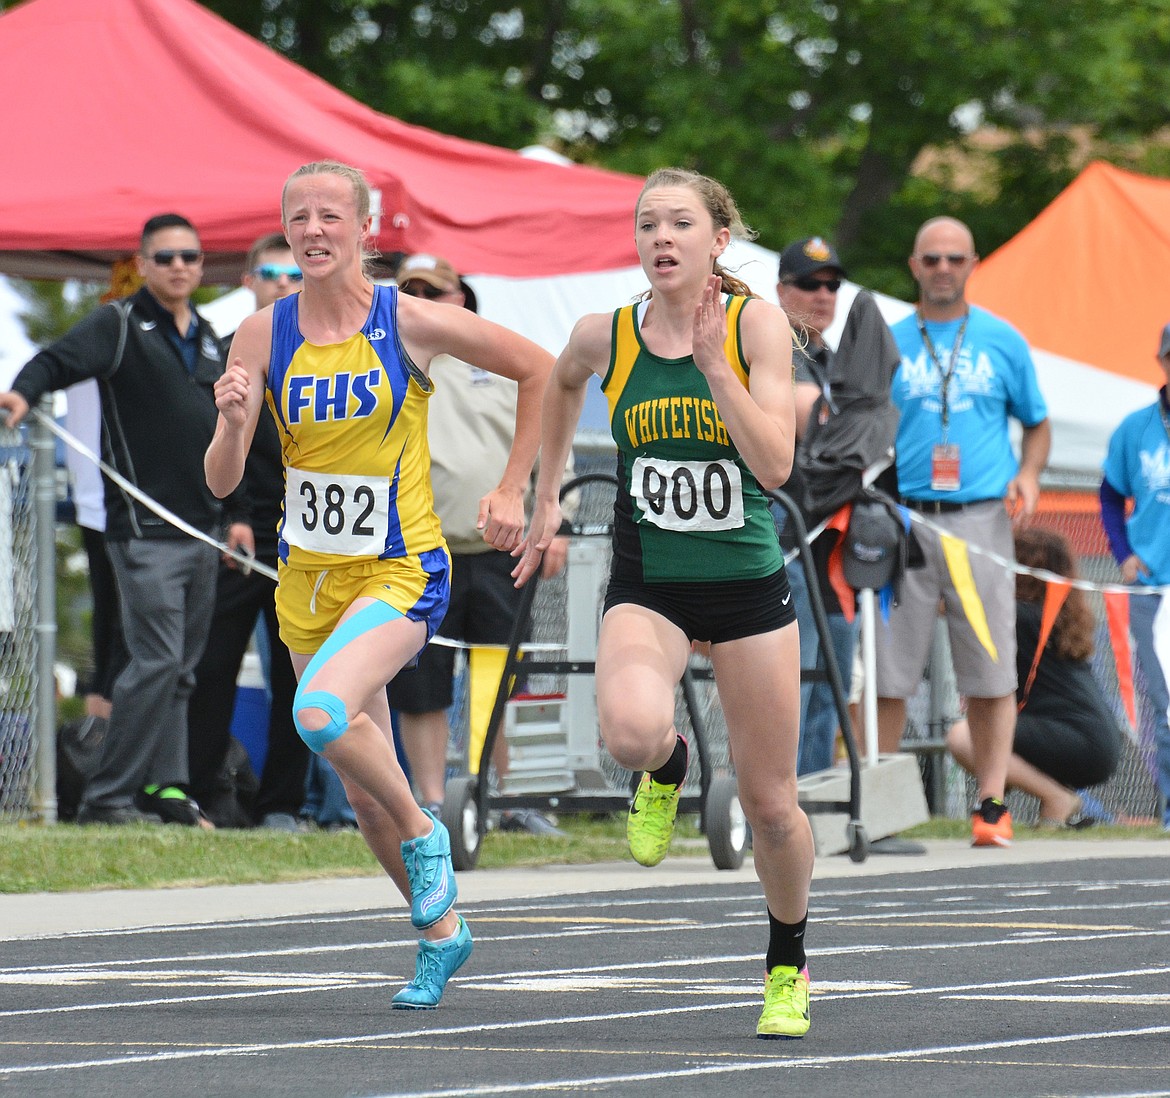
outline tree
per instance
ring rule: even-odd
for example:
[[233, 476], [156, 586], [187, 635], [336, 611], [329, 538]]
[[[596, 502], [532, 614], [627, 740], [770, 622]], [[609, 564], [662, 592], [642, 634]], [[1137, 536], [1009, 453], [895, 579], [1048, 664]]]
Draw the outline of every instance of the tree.
[[[1144, 141], [1162, 125], [1169, 81], [1164, 64], [1170, 33], [1170, 7], [1162, 0], [1064, 0], [1056, 5], [1024, 0], [854, 0], [849, 5], [819, 0], [521, 0], [506, 6], [480, 0], [262, 0], [210, 0], [211, 8], [375, 109], [439, 130], [514, 148], [544, 139], [581, 161], [643, 173], [668, 162], [692, 166], [727, 181], [765, 242], [777, 247], [795, 236], [817, 231], [835, 238], [852, 272], [877, 288], [910, 293], [904, 260], [918, 222], [943, 210], [970, 220], [985, 253], [1029, 221], [1082, 167], [1085, 143], [1069, 139], [1075, 126], [1115, 160], [1138, 155], [1155, 168], [1161, 161], [1106, 142]], [[954, 153], [967, 170], [918, 171], [929, 150]], [[970, 135], [975, 125], [994, 125], [1009, 138], [998, 149], [978, 149]]]
[[39, 346], [45, 346], [65, 333], [99, 304], [103, 288], [92, 284], [85, 284], [11, 279], [11, 285], [25, 303], [22, 319], [29, 340]]

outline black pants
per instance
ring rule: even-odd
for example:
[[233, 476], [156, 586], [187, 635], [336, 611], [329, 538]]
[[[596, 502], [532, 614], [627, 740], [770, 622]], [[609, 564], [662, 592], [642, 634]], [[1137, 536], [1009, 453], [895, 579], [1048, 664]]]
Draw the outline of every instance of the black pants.
[[[227, 752], [238, 674], [259, 614], [264, 614], [269, 645], [272, 700], [267, 753], [255, 809], [257, 821], [270, 813], [298, 814], [303, 801], [309, 751], [294, 727], [292, 711], [296, 682], [289, 654], [279, 638], [272, 581], [254, 572], [247, 576], [220, 563], [213, 620], [206, 649], [196, 671], [196, 685], [190, 700], [188, 742], [191, 786], [193, 797], [210, 801], [216, 777]], [[275, 568], [275, 560], [260, 559]]]

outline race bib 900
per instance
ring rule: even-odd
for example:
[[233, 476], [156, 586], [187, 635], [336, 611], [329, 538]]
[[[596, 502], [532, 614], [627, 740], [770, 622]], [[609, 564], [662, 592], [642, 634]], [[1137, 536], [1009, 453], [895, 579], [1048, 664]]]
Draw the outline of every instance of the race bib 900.
[[634, 461], [631, 488], [633, 500], [642, 513], [641, 520], [666, 530], [685, 532], [731, 530], [744, 526], [744, 511], [741, 474], [737, 465], [728, 459], [708, 462], [676, 461], [640, 457]]
[[286, 481], [284, 539], [290, 544], [309, 551], [350, 556], [378, 556], [385, 550], [385, 537], [389, 522], [390, 492], [389, 482], [385, 478], [306, 472], [289, 466], [287, 470]]

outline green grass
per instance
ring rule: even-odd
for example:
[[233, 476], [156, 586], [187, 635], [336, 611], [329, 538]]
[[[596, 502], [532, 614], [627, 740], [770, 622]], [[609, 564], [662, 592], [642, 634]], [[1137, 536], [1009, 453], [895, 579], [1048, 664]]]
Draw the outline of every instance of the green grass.
[[[380, 869], [355, 831], [313, 832], [293, 835], [263, 830], [206, 832], [180, 827], [79, 827], [65, 824], [53, 827], [0, 824], [0, 894], [259, 883], [375, 875]], [[485, 836], [478, 864], [480, 868], [578, 864], [628, 860], [623, 818], [564, 815], [558, 825], [568, 833], [566, 838], [494, 831]], [[1105, 839], [1165, 839], [1159, 826], [1141, 827], [1098, 827], [1079, 832], [1040, 831], [1018, 826], [1016, 839], [1023, 842], [1039, 838], [1089, 842]], [[968, 840], [967, 820], [935, 819], [905, 832], [907, 838]], [[677, 843], [697, 856], [706, 856], [707, 849], [693, 816], [680, 820]]]
[[[334, 877], [368, 876], [381, 871], [357, 831], [348, 830], [289, 834], [265, 830], [222, 830], [210, 832], [174, 826], [79, 827], [65, 823], [55, 827], [0, 825], [0, 893], [18, 893], [262, 883]], [[494, 831], [485, 836], [478, 864], [482, 868], [590, 863], [627, 858], [623, 819], [574, 817], [561, 819], [567, 838]], [[696, 830], [687, 822], [678, 831], [684, 840]]]
[[[1022, 842], [1041, 840], [1081, 841], [1086, 842], [1123, 839], [1166, 839], [1166, 834], [1159, 824], [1151, 823], [1138, 825], [1097, 825], [1081, 830], [1030, 827], [1016, 823], [1014, 827], [1014, 840]], [[904, 837], [914, 839], [955, 839], [970, 840], [970, 823], [968, 819], [955, 819], [936, 817], [903, 833]]]

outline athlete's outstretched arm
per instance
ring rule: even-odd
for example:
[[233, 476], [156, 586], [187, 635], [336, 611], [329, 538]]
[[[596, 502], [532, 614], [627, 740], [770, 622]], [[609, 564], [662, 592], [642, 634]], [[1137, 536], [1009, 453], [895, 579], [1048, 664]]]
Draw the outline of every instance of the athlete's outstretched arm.
[[612, 318], [606, 314], [589, 314], [577, 322], [566, 347], [557, 360], [545, 392], [541, 422], [541, 465], [536, 487], [532, 519], [527, 536], [513, 554], [521, 559], [513, 572], [517, 587], [523, 585], [539, 567], [543, 554], [559, 531], [561, 520], [559, 496], [562, 474], [569, 455], [586, 396], [586, 386], [591, 374], [605, 375], [610, 355]]
[[515, 332], [461, 308], [400, 295], [398, 302], [398, 324], [403, 343], [414, 363], [426, 371], [433, 356], [447, 354], [518, 383], [516, 418], [510, 454], [498, 486], [481, 500], [478, 524], [486, 542], [501, 550], [512, 550], [522, 538], [524, 527], [524, 498], [540, 446], [540, 406], [553, 362], [553, 356], [533, 342]]

